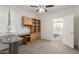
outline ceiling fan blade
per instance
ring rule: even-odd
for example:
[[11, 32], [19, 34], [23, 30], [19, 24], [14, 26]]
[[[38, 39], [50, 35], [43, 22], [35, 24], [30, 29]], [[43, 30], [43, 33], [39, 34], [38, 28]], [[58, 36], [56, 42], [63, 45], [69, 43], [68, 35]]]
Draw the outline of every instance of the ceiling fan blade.
[[54, 5], [46, 5], [47, 9], [49, 7], [54, 7]]
[[40, 10], [38, 9], [35, 11], [38, 12]]
[[32, 5], [29, 7], [38, 7], [33, 5]]
[[45, 9], [45, 12], [47, 12], [47, 9]]

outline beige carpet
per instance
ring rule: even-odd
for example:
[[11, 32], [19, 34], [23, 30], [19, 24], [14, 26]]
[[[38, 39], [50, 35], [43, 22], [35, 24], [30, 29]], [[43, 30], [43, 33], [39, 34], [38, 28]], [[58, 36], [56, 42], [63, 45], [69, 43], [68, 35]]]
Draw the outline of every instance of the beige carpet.
[[21, 45], [19, 49], [19, 53], [22, 54], [78, 54], [79, 52], [79, 50], [77, 49], [73, 49], [68, 47], [61, 42], [57, 40], [51, 41], [44, 40], [38, 39], [40, 40], [37, 40], [33, 42], [31, 42], [26, 45]]

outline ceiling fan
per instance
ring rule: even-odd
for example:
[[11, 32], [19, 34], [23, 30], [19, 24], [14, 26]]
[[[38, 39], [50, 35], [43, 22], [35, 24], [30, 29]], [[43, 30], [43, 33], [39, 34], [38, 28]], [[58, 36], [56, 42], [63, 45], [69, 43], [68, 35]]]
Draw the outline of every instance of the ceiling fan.
[[42, 12], [40, 13], [44, 12], [47, 12], [48, 11], [47, 8], [54, 7], [54, 5], [30, 5], [30, 7], [35, 7], [36, 9], [37, 7], [36, 12]]

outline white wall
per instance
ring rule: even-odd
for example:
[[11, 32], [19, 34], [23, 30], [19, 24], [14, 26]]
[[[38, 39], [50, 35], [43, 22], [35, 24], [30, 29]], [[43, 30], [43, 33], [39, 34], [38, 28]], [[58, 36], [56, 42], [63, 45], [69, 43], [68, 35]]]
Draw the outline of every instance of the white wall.
[[[34, 14], [31, 13], [24, 10], [20, 9], [16, 7], [17, 8], [14, 8], [10, 7], [12, 8], [5, 6], [0, 6], [0, 36], [5, 35], [6, 35], [6, 30], [7, 32], [6, 28], [7, 28], [8, 14], [8, 11], [10, 8], [11, 12], [11, 23], [12, 27], [11, 25], [12, 29], [12, 32], [13, 30], [14, 34], [18, 34], [21, 33], [19, 34], [25, 33], [26, 33], [26, 34], [30, 32], [30, 31], [28, 27], [22, 27], [22, 22], [21, 24], [22, 18], [21, 20], [22, 16], [25, 16], [34, 17]], [[0, 44], [0, 50], [3, 49], [7, 48], [8, 46], [9, 45], [5, 45], [1, 43]]]
[[41, 24], [41, 36], [43, 39], [52, 40], [53, 40], [53, 31], [52, 22], [53, 24], [52, 20], [56, 18], [57, 19], [58, 18], [62, 18], [68, 15], [73, 14], [76, 16], [78, 16], [77, 11], [76, 13], [77, 9], [76, 11], [77, 7], [69, 7], [71, 8], [67, 8], [56, 11], [52, 12], [48, 14], [46, 14], [42, 17]]

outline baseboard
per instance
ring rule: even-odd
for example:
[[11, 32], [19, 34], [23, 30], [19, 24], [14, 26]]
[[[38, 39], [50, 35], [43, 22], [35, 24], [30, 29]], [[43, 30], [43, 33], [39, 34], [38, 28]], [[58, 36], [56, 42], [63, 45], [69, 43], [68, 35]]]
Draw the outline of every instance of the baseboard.
[[48, 39], [43, 39], [42, 37], [42, 40], [53, 41]]

